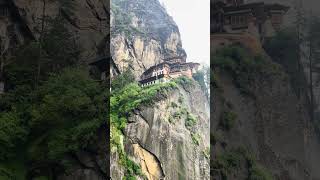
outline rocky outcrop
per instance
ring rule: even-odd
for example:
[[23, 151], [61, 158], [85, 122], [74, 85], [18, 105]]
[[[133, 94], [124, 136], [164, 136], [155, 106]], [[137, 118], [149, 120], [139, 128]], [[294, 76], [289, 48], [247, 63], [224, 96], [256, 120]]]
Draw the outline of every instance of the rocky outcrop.
[[136, 157], [139, 159], [140, 163], [139, 163], [142, 169], [142, 173], [146, 175], [146, 177], [150, 180], [156, 180], [161, 179], [165, 177], [162, 169], [161, 164], [156, 156], [146, 150], [138, 144], [133, 144], [132, 147], [133, 147], [133, 151], [134, 157]]
[[68, 171], [61, 173], [56, 174], [57, 180], [106, 180], [109, 176], [109, 158], [106, 153], [108, 146], [107, 142], [108, 142], [106, 135], [105, 128], [101, 128], [99, 131], [99, 140], [96, 145], [96, 147], [92, 147], [93, 150], [89, 151], [84, 150], [68, 156], [61, 161], [68, 161], [72, 163]]
[[34, 39], [33, 35], [19, 14], [18, 8], [15, 5], [12, 1], [8, 1], [0, 0], [0, 4], [2, 4], [1, 9], [2, 12], [7, 12], [0, 15], [0, 52], [1, 58], [4, 57], [8, 56], [16, 47], [31, 39]]
[[[96, 57], [105, 55], [109, 53], [109, 49], [107, 40], [109, 33], [109, 1], [101, 0], [83, 0], [66, 2], [62, 1], [34, 0], [32, 1], [18, 0], [6, 0], [9, 6], [9, 15], [5, 18], [0, 18], [0, 29], [1, 33], [7, 41], [10, 41], [11, 46], [17, 46], [24, 43], [25, 38], [26, 40], [38, 39], [42, 30], [42, 19], [55, 18], [59, 13], [68, 21], [67, 26], [72, 33], [79, 44], [81, 44], [82, 50], [82, 54], [81, 58], [86, 61]], [[48, 28], [45, 22], [44, 29]]]
[[[188, 179], [197, 180], [210, 179], [209, 172], [209, 152], [210, 144], [209, 128], [210, 124], [209, 117], [210, 107], [207, 99], [203, 92], [197, 83], [193, 82], [190, 86], [183, 86], [179, 85], [177, 89], [170, 91], [166, 97], [155, 97], [155, 101], [152, 105], [139, 107], [129, 118], [123, 136], [118, 137], [123, 143], [124, 150], [131, 160], [140, 166], [145, 178], [152, 180], [161, 179], [173, 180], [174, 179]], [[174, 21], [160, 4], [158, 0], [113, 0], [111, 6], [111, 54], [114, 60], [115, 64], [121, 72], [128, 68], [132, 70], [137, 80], [146, 69], [171, 57], [178, 57], [186, 58], [186, 54], [183, 49], [178, 28]], [[116, 151], [111, 150], [111, 179], [122, 179], [126, 173], [126, 169], [119, 164], [119, 156]], [[138, 179], [143, 179], [143, 177], [135, 177]]]
[[[14, 52], [20, 45], [24, 45], [30, 41], [39, 40], [40, 33], [42, 32], [42, 22], [45, 18], [44, 31], [49, 29], [49, 25], [47, 20], [52, 19], [60, 15], [66, 20], [66, 25], [76, 42], [81, 46], [81, 61], [85, 63], [98, 56], [103, 56], [109, 54], [109, 46], [108, 42], [109, 36], [109, 1], [105, 0], [87, 0], [67, 1], [59, 0], [55, 1], [47, 0], [0, 0], [0, 62], [0, 95], [4, 87], [3, 78], [3, 67], [7, 62], [3, 61], [8, 57], [15, 56]], [[107, 179], [109, 176], [109, 160], [106, 154], [107, 149], [106, 126], [100, 132], [99, 141], [92, 149], [68, 155], [60, 162], [68, 161], [73, 163], [68, 172], [61, 172], [64, 167], [54, 167], [56, 171], [53, 178], [61, 180], [79, 179], [84, 180], [92, 180]], [[30, 173], [28, 170], [28, 178], [38, 176], [41, 170], [37, 169], [37, 165], [30, 165]]]
[[214, 52], [223, 47], [226, 46], [238, 44], [240, 44], [247, 48], [250, 52], [257, 55], [263, 53], [263, 49], [261, 43], [256, 37], [251, 35], [251, 34], [246, 33], [240, 34], [232, 34], [224, 33], [221, 33], [217, 34], [212, 34], [211, 37], [211, 47], [212, 47], [211, 51]]
[[186, 57], [186, 52], [182, 49], [182, 45], [178, 28], [173, 19], [169, 16], [164, 8], [160, 4], [158, 0], [127, 0], [125, 1], [115, 0], [112, 1], [111, 14], [111, 53], [113, 58], [119, 69], [123, 70], [129, 67], [134, 73], [137, 78], [147, 69], [152, 66], [163, 61], [163, 59], [178, 56]]
[[[250, 81], [245, 85], [250, 91], [249, 95], [243, 92], [230, 73], [215, 68], [215, 77], [217, 86], [214, 90], [213, 99], [213, 111], [211, 115], [211, 130], [217, 141], [212, 156], [213, 162], [218, 155], [222, 153], [238, 147], [244, 147], [248, 148], [261, 164], [267, 168], [273, 175], [274, 179], [281, 180], [287, 179], [294, 180], [308, 180], [319, 179], [319, 155], [320, 141], [313, 124], [310, 120], [308, 106], [308, 99], [306, 91], [303, 96], [297, 96], [290, 82], [290, 78], [283, 68], [278, 69], [276, 74], [270, 74], [264, 77], [263, 73], [271, 70], [266, 67], [281, 67], [266, 56], [267, 64], [262, 73], [258, 74], [254, 77], [250, 77]], [[227, 111], [231, 111], [236, 115], [234, 127], [227, 131], [221, 127], [221, 122], [222, 114]], [[236, 173], [238, 178], [244, 176], [247, 171], [237, 171]]]
[[[210, 145], [209, 126], [210, 128], [209, 114], [210, 108], [207, 99], [199, 86], [194, 81], [194, 85], [188, 86], [179, 86], [179, 88], [170, 92], [168, 96], [156, 102], [151, 106], [145, 107], [141, 107], [135, 111], [135, 114], [129, 118], [127, 126], [124, 133], [124, 147], [130, 158], [140, 165], [144, 174], [150, 179], [168, 179], [166, 180], [179, 179], [202, 180], [209, 179], [209, 149]], [[195, 124], [188, 125], [189, 116], [195, 117]], [[122, 173], [113, 168], [110, 173], [120, 175]], [[118, 162], [111, 157], [112, 166], [116, 165]], [[111, 179], [118, 179], [122, 176], [118, 176]]]

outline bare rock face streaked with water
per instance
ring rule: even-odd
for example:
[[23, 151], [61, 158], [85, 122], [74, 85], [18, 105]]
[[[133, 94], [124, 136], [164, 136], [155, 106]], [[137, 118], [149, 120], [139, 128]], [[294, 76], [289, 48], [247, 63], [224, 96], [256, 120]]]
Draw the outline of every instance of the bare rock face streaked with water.
[[[209, 118], [210, 108], [206, 97], [195, 81], [194, 84], [189, 86], [179, 86], [179, 88], [170, 92], [167, 97], [160, 97], [158, 101], [151, 106], [145, 106], [141, 107], [135, 111], [134, 115], [129, 118], [127, 126], [124, 133], [124, 147], [130, 158], [140, 165], [144, 174], [151, 180], [161, 179], [162, 178], [170, 180], [175, 179], [198, 180], [210, 180], [209, 172], [210, 168], [209, 162], [210, 134], [210, 123]], [[111, 175], [112, 179], [121, 179], [123, 176], [123, 169], [118, 165], [116, 152], [111, 155]], [[179, 118], [173, 115], [183, 109], [185, 109], [185, 111], [193, 115], [197, 120], [196, 124], [191, 128], [186, 126], [186, 114], [182, 114]], [[195, 142], [192, 136], [197, 136], [200, 142]], [[172, 103], [176, 103], [177, 107], [172, 107]]]
[[119, 69], [123, 70], [129, 67], [130, 69], [134, 70], [134, 73], [137, 78], [148, 68], [163, 61], [163, 59], [173, 57], [180, 56], [184, 57], [187, 55], [182, 47], [179, 30], [176, 24], [161, 5], [158, 0], [127, 0], [123, 1], [119, 0], [113, 0], [111, 3], [111, 53], [114, 60]]

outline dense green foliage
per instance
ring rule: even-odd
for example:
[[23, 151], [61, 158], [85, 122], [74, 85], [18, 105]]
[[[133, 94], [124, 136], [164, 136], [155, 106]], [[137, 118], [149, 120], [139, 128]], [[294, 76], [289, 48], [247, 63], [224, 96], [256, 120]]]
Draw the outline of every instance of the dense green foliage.
[[185, 122], [185, 126], [189, 129], [192, 129], [193, 126], [196, 125], [197, 121], [198, 121], [196, 117], [191, 113], [187, 110], [187, 108], [183, 106], [183, 99], [181, 95], [178, 100], [181, 105], [182, 106], [178, 106], [176, 103], [172, 102], [171, 104], [173, 105], [171, 107], [176, 110], [172, 115], [173, 116], [170, 116], [168, 120], [170, 123], [174, 123], [175, 121], [175, 119], [179, 119], [184, 118]]
[[134, 83], [135, 82], [135, 78], [131, 70], [129, 69], [128, 69], [123, 72], [123, 73], [113, 80], [112, 81], [111, 87], [113, 91], [118, 91], [122, 89], [127, 85], [131, 83]]
[[51, 26], [44, 34], [42, 45], [44, 52], [41, 58], [42, 66], [44, 66], [44, 72], [42, 73], [60, 70], [64, 67], [73, 65], [77, 63], [80, 54], [81, 48], [76, 42], [77, 39], [73, 36], [72, 32], [65, 26], [66, 20], [61, 17], [56, 17], [58, 18], [48, 20]]
[[[15, 158], [16, 153], [23, 153], [29, 163], [41, 164], [46, 167], [51, 164], [64, 166], [60, 160], [67, 154], [74, 153], [80, 150], [87, 149], [91, 149], [96, 147], [97, 135], [98, 130], [106, 121], [107, 113], [106, 92], [104, 87], [89, 77], [86, 69], [82, 68], [67, 68], [60, 73], [51, 75], [37, 90], [31, 92], [23, 97], [16, 93], [16, 91], [9, 92], [2, 98], [8, 101], [8, 109], [0, 113], [1, 129], [0, 143], [1, 155], [1, 160], [6, 160], [9, 158]], [[18, 151], [22, 146], [26, 151], [22, 152]], [[18, 96], [11, 100], [10, 96]]]
[[192, 87], [194, 84], [193, 80], [187, 77], [183, 76], [182, 76], [174, 80], [174, 83], [175, 81], [178, 85], [179, 84], [184, 87]]
[[291, 28], [280, 31], [272, 38], [267, 40], [264, 46], [266, 51], [271, 57], [274, 61], [280, 64], [289, 75], [291, 84], [295, 91], [298, 96], [302, 94], [306, 86], [306, 81], [304, 77], [304, 73], [302, 65], [299, 61], [299, 42], [298, 37], [294, 28], [290, 29]]
[[59, 16], [54, 19], [46, 18], [46, 28], [43, 32], [41, 40], [37, 41], [33, 41], [17, 48], [14, 53], [16, 56], [12, 57], [4, 69], [5, 88], [6, 92], [0, 98], [0, 179], [25, 179], [26, 176], [41, 177], [47, 179], [52, 178], [52, 173], [68, 171], [69, 166], [72, 162], [63, 161], [64, 157], [71, 155], [81, 150], [93, 151], [96, 148], [99, 129], [106, 123], [108, 108], [108, 104], [105, 96], [109, 93], [109, 89], [96, 81], [89, 76], [87, 68], [80, 67], [78, 61], [81, 48], [76, 45], [75, 39], [70, 31], [66, 28], [64, 19]]
[[210, 83], [210, 68], [208, 67], [204, 67], [204, 68], [198, 71], [192, 75], [193, 79], [198, 82], [202, 90], [205, 94], [208, 98], [209, 96], [209, 91], [210, 87], [209, 89]]
[[201, 137], [200, 135], [195, 133], [191, 133], [191, 137], [194, 144], [199, 146], [200, 145]]
[[231, 111], [225, 111], [221, 114], [220, 121], [220, 126], [226, 130], [229, 130], [233, 128], [235, 124], [237, 118], [237, 114]]
[[187, 111], [187, 116], [185, 120], [185, 125], [187, 128], [191, 128], [193, 126], [197, 123], [197, 121], [196, 117], [192, 114], [188, 112]]
[[239, 154], [235, 152], [226, 152], [217, 156], [212, 165], [212, 168], [216, 170], [219, 170], [221, 174], [224, 178], [225, 179], [228, 174], [232, 172], [232, 170], [240, 167], [241, 159], [241, 154]]
[[15, 153], [16, 147], [16, 145], [25, 142], [28, 132], [26, 127], [20, 119], [19, 114], [13, 111], [12, 112], [8, 112], [0, 113], [0, 160], [4, 160], [13, 157]]
[[236, 174], [238, 169], [239, 171], [241, 167], [244, 167], [240, 165], [242, 164], [246, 164], [247, 165], [248, 175], [247, 179], [250, 180], [272, 180], [274, 179], [270, 173], [264, 168], [258, 164], [252, 153], [244, 148], [238, 148], [236, 149], [232, 149], [223, 153], [217, 155], [216, 159], [214, 159], [211, 165], [211, 168], [223, 178], [221, 179], [227, 180], [230, 175], [235, 174]]
[[[134, 80], [133, 75], [130, 71], [126, 71], [113, 80], [112, 85], [112, 90], [110, 102], [110, 114], [111, 118], [110, 122], [111, 130], [110, 134], [111, 152], [117, 152], [119, 156], [119, 162], [126, 170], [125, 179], [136, 179], [136, 176], [143, 176], [140, 167], [131, 160], [130, 159], [124, 150], [123, 140], [124, 136], [123, 133], [127, 123], [128, 118], [131, 116], [134, 110], [141, 106], [151, 105], [156, 101], [166, 97], [171, 90], [176, 89], [178, 84], [181, 85], [188, 86], [192, 85], [193, 81], [185, 77], [182, 77], [170, 82], [161, 84], [156, 84], [144, 87], [139, 86], [138, 84], [133, 81]], [[191, 114], [187, 112], [186, 108], [182, 108], [176, 103], [173, 102], [170, 104], [173, 109], [180, 108], [173, 115], [169, 117], [168, 121], [174, 124], [174, 120], [186, 116], [186, 125], [189, 127], [193, 126], [197, 121], [195, 117]], [[195, 134], [192, 134], [192, 139], [195, 144], [199, 144], [200, 142], [199, 136]], [[181, 99], [180, 104], [183, 103], [183, 99]]]
[[[51, 76], [39, 89], [35, 98], [36, 102], [30, 107], [30, 116], [31, 118], [29, 122], [33, 135], [37, 137], [41, 137], [41, 140], [37, 140], [35, 144], [32, 144], [31, 154], [36, 154], [35, 159], [44, 158], [41, 160], [49, 160], [58, 161], [66, 153], [75, 152], [80, 149], [84, 149], [95, 146], [97, 131], [105, 121], [107, 114], [107, 109], [105, 88], [89, 77], [89, 75], [85, 69], [66, 69], [60, 74]], [[36, 153], [39, 147], [42, 152], [46, 147], [47, 149], [41, 158], [40, 153]]]
[[234, 82], [238, 87], [242, 93], [254, 96], [252, 88], [256, 86], [255, 85], [263, 82], [273, 80], [270, 78], [274, 75], [279, 75], [281, 71], [279, 71], [279, 66], [271, 62], [268, 62], [264, 57], [260, 56], [254, 56], [250, 55], [246, 49], [239, 46], [231, 46], [227, 47], [224, 47], [216, 52], [212, 57], [211, 61], [212, 61], [213, 68], [217, 70], [221, 70], [229, 73], [233, 79]]
[[143, 176], [140, 167], [131, 160], [130, 160], [128, 156], [124, 150], [123, 143], [123, 131], [126, 126], [128, 117], [132, 114], [133, 110], [134, 110], [140, 106], [148, 105], [155, 101], [159, 98], [166, 96], [169, 91], [177, 87], [176, 83], [172, 81], [164, 84], [156, 84], [149, 86], [145, 87], [141, 87], [136, 83], [130, 83], [133, 78], [132, 73], [127, 72], [118, 76], [112, 83], [113, 90], [112, 90], [110, 102], [111, 130], [110, 135], [111, 151], [115, 151], [118, 153], [120, 161], [119, 163], [126, 169], [125, 179], [136, 179], [135, 176]]
[[75, 39], [65, 25], [65, 20], [58, 16], [57, 18], [48, 20], [49, 28], [44, 32], [42, 41], [32, 41], [16, 49], [10, 63], [4, 68], [6, 91], [22, 91], [29, 92], [35, 88], [42, 80], [46, 80], [50, 73], [59, 71], [66, 67], [74, 66], [78, 64], [81, 47], [77, 45]]

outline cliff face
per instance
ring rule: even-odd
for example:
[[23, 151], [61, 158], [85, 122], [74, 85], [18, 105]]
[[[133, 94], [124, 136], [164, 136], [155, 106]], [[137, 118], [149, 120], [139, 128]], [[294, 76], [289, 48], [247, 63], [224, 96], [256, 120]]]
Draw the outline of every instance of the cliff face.
[[178, 28], [173, 19], [169, 16], [164, 8], [160, 4], [158, 0], [127, 0], [123, 1], [119, 0], [113, 0], [111, 3], [111, 54], [118, 68], [122, 70], [128, 67], [133, 70], [136, 77], [138, 78], [145, 70], [154, 65], [163, 61], [164, 58], [180, 56], [186, 57], [186, 52], [182, 49], [182, 45]]
[[[295, 62], [291, 59], [278, 70], [283, 75], [268, 75], [269, 80], [263, 79], [263, 74], [268, 71], [268, 66], [278, 65], [275, 61], [283, 63], [285, 60], [278, 57], [278, 60], [267, 57], [268, 61], [264, 71], [249, 78], [240, 84], [249, 84], [253, 96], [249, 96], [243, 93], [241, 89], [230, 72], [221, 71], [216, 67], [214, 75], [217, 80], [218, 88], [214, 88], [213, 101], [213, 109], [211, 123], [211, 129], [217, 140], [212, 156], [213, 161], [217, 161], [220, 155], [231, 151], [236, 147], [243, 146], [250, 149], [256, 157], [258, 162], [265, 166], [273, 175], [275, 179], [319, 179], [319, 152], [320, 144], [319, 135], [316, 128], [317, 124], [310, 119], [310, 98], [308, 90], [309, 86], [308, 78], [309, 74], [308, 60], [304, 58], [300, 59], [305, 74], [288, 70]], [[292, 27], [296, 27], [296, 10], [295, 6], [300, 1], [296, 0], [271, 0], [264, 3], [278, 3], [290, 6], [290, 10], [286, 15], [284, 21], [284, 25]], [[221, 127], [220, 123], [225, 111], [230, 111], [236, 114], [236, 122], [234, 126], [231, 130], [227, 131]], [[248, 177], [250, 173], [248, 166], [242, 165], [240, 170], [229, 174], [231, 179], [244, 179]], [[320, 11], [315, 9], [317, 2], [310, 0], [302, 1], [304, 11], [308, 14], [312, 8], [315, 15]], [[295, 89], [297, 85], [291, 82], [301, 77], [305, 83], [302, 86], [303, 92], [297, 94]], [[319, 93], [319, 84], [315, 83], [313, 86], [315, 96], [314, 100], [318, 105]], [[213, 37], [212, 40], [213, 49], [217, 48], [220, 39]], [[246, 45], [250, 41], [244, 40], [239, 42], [251, 51], [254, 49]], [[221, 178], [216, 169], [211, 170], [217, 179]], [[256, 0], [247, 0], [248, 3], [262, 1]], [[224, 39], [228, 39], [227, 46], [232, 41], [225, 36]], [[319, 111], [319, 105], [316, 108], [316, 115]], [[314, 73], [314, 78], [318, 77], [318, 73]], [[213, 52], [213, 57], [217, 54]], [[249, 50], [245, 53], [250, 54]]]
[[[150, 106], [142, 106], [135, 110], [133, 115], [128, 118], [128, 122], [122, 137], [124, 150], [132, 160], [140, 166], [142, 171], [146, 178], [151, 180], [162, 179], [209, 179], [209, 150], [210, 146], [209, 141], [209, 112], [210, 110], [208, 100], [197, 83], [193, 81], [193, 85], [187, 86], [179, 85], [177, 89], [170, 91], [167, 96], [162, 98], [156, 97], [157, 101]], [[123, 72], [127, 67], [132, 70], [137, 80], [145, 70], [167, 58], [179, 56], [185, 58], [187, 53], [183, 50], [178, 28], [174, 21], [160, 4], [158, 0], [113, 0], [111, 10], [111, 54], [117, 67]], [[121, 179], [125, 176], [126, 168], [119, 164], [119, 154], [115, 151], [111, 151], [111, 179]], [[188, 124], [189, 119], [194, 122]]]
[[[23, 44], [27, 40], [38, 39], [42, 30], [42, 19], [47, 18], [55, 18], [60, 12], [68, 22], [67, 26], [74, 36], [76, 40], [82, 47], [82, 60], [87, 61], [93, 58], [107, 54], [109, 52], [109, 48], [107, 42], [109, 31], [109, 27], [107, 26], [109, 23], [109, 1], [101, 0], [84, 0], [68, 2], [64, 2], [63, 0], [58, 1], [36, 0], [32, 1], [18, 0], [3, 0], [2, 1], [8, 3], [9, 13], [5, 18], [0, 18], [0, 29], [2, 37], [2, 43], [7, 42], [11, 48], [12, 47]], [[46, 22], [44, 25], [44, 29], [48, 28]]]
[[[162, 178], [170, 180], [173, 179], [210, 179], [209, 174], [209, 136], [209, 114], [210, 108], [206, 97], [198, 85], [194, 81], [193, 85], [183, 86], [178, 86], [178, 88], [170, 92], [167, 97], [160, 97], [158, 101], [151, 106], [143, 106], [135, 110], [134, 114], [128, 119], [128, 123], [124, 133], [124, 147], [130, 158], [140, 165], [143, 173], [149, 179], [154, 180]], [[117, 154], [115, 151], [111, 156], [111, 175], [112, 179], [122, 179], [125, 169], [118, 165]], [[195, 117], [195, 122], [192, 126], [187, 123], [189, 116]]]
[[[38, 40], [42, 29], [42, 21], [43, 17], [53, 19], [60, 13], [67, 22], [66, 26], [70, 31], [77, 43], [81, 45], [81, 60], [86, 63], [97, 56], [102, 56], [108, 54], [109, 50], [109, 46], [107, 41], [109, 34], [109, 2], [106, 0], [94, 0], [60, 1], [36, 0], [29, 1], [21, 0], [1, 0], [0, 4], [4, 3], [8, 13], [0, 17], [0, 45], [1, 59], [6, 56], [15, 55], [13, 51], [19, 46], [33, 40]], [[54, 175], [56, 179], [66, 180], [71, 179], [84, 179], [88, 180], [99, 179], [107, 179], [108, 163], [106, 155], [107, 142], [105, 134], [105, 129], [98, 132], [100, 139], [94, 152], [83, 151], [71, 156], [66, 157], [66, 160], [77, 160], [68, 173], [59, 173]], [[44, 27], [45, 30], [50, 27], [45, 22]], [[0, 94], [2, 84], [0, 73]], [[31, 173], [38, 173], [31, 170]], [[3, 70], [1, 66], [1, 72]]]
[[[309, 116], [307, 91], [303, 96], [297, 96], [294, 91], [290, 82], [290, 77], [280, 65], [276, 64], [267, 56], [265, 56], [265, 64], [260, 72], [255, 75], [253, 74], [246, 79], [241, 79], [243, 74], [248, 72], [242, 71], [236, 78], [233, 74], [218, 67], [213, 67], [215, 70], [216, 88], [214, 88], [213, 101], [213, 110], [211, 116], [211, 131], [216, 140], [211, 156], [213, 163], [217, 163], [222, 154], [226, 154], [236, 148], [243, 147], [247, 148], [256, 159], [258, 163], [270, 171], [274, 179], [284, 180], [285, 179], [295, 180], [310, 179], [319, 179], [319, 157], [320, 143], [319, 138], [315, 130], [314, 125]], [[245, 179], [249, 177], [252, 172], [248, 166], [242, 165], [240, 170], [234, 170], [227, 175], [231, 179]], [[226, 118], [226, 113], [233, 114], [234, 123], [231, 128], [224, 129], [222, 121], [229, 120], [232, 118]], [[215, 165], [212, 171], [212, 175], [217, 179], [222, 179], [218, 170]], [[250, 54], [250, 50], [245, 53]], [[218, 59], [213, 58], [213, 61]]]

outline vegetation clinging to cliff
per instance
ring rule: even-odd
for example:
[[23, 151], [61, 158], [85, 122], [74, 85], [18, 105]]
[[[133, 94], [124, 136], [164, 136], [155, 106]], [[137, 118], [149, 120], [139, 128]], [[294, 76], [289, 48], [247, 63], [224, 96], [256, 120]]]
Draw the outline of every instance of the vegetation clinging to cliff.
[[[23, 156], [26, 162], [19, 161], [20, 164], [27, 163], [32, 164], [43, 164], [44, 168], [51, 169], [50, 164], [58, 165], [67, 169], [65, 162], [61, 161], [66, 155], [75, 153], [81, 150], [91, 150], [96, 148], [97, 133], [104, 123], [107, 116], [107, 109], [106, 96], [108, 92], [104, 91], [104, 87], [90, 77], [86, 69], [80, 68], [68, 68], [59, 73], [51, 75], [37, 90], [27, 93], [19, 94], [15, 91], [9, 92], [3, 97], [8, 105], [8, 109], [0, 113], [0, 129], [8, 129], [1, 132], [5, 133], [0, 137], [2, 142], [8, 142], [5, 144], [0, 143], [0, 147], [2, 153], [0, 159], [7, 160], [8, 158], [15, 159], [19, 156]], [[25, 148], [25, 151], [20, 150]]]
[[133, 81], [132, 82], [133, 77], [132, 73], [128, 70], [113, 80], [112, 85], [113, 89], [111, 94], [110, 105], [110, 118], [111, 116], [110, 124], [111, 128], [110, 135], [111, 151], [116, 151], [119, 156], [119, 164], [123, 166], [126, 170], [125, 179], [136, 179], [136, 176], [143, 176], [140, 167], [130, 159], [124, 150], [123, 143], [123, 131], [126, 126], [127, 122], [127, 118], [132, 114], [134, 110], [140, 106], [145, 105], [151, 104], [155, 100], [157, 95], [166, 96], [169, 91], [177, 87], [176, 82], [170, 82], [162, 84], [157, 84], [145, 87], [142, 87]]
[[242, 93], [254, 96], [253, 92], [255, 84], [270, 80], [273, 75], [281, 75], [280, 67], [272, 62], [268, 62], [265, 57], [261, 56], [256, 56], [250, 55], [246, 49], [240, 46], [233, 46], [223, 47], [217, 51], [211, 59], [213, 67], [216, 70], [227, 72], [232, 78], [234, 82], [238, 87]]
[[212, 161], [211, 168], [212, 169], [214, 174], [218, 174], [222, 179], [226, 180], [231, 176], [241, 169], [242, 164], [245, 163], [248, 168], [248, 175], [247, 179], [250, 180], [271, 180], [274, 178], [273, 177], [269, 171], [268, 171], [259, 164], [257, 162], [255, 158], [250, 151], [249, 152], [246, 148], [240, 147], [239, 148], [233, 149], [217, 155], [217, 157]]
[[208, 99], [209, 99], [210, 83], [210, 67], [208, 67], [204, 66], [203, 69], [199, 70], [195, 73], [194, 72], [192, 76], [195, 81], [197, 81], [203, 91]]
[[114, 20], [113, 26], [111, 28], [111, 35], [116, 35], [122, 33], [124, 33], [127, 38], [129, 38], [133, 36], [131, 35], [138, 34], [143, 37], [147, 34], [141, 29], [135, 28], [137, 27], [132, 26], [133, 16], [128, 11], [124, 11], [121, 7], [122, 6], [127, 3], [127, 2], [119, 0], [114, 0], [112, 1], [111, 2], [111, 9]]
[[104, 125], [107, 111], [108, 104], [105, 100], [105, 96], [108, 92], [103, 89], [108, 89], [90, 77], [87, 69], [78, 65], [78, 60], [80, 51], [80, 47], [75, 43], [74, 38], [70, 31], [65, 27], [64, 20], [61, 17], [47, 21], [46, 31], [43, 31], [41, 42], [33, 41], [15, 49], [15, 56], [10, 59], [4, 68], [5, 72], [5, 94], [0, 95], [0, 129], [7, 129], [2, 132], [0, 139], [1, 158], [0, 168], [1, 166], [0, 178], [11, 177], [16, 178], [20, 177], [24, 179], [27, 174], [37, 178], [37, 174], [33, 172], [39, 172], [43, 176], [51, 178], [52, 174], [47, 173], [55, 168], [59, 167], [59, 171], [68, 171], [68, 166], [71, 162], [62, 161], [63, 157], [79, 152], [81, 150], [94, 150], [96, 148], [96, 142], [99, 130]]
[[224, 129], [228, 131], [233, 127], [234, 127], [234, 126], [237, 116], [234, 112], [230, 111], [224, 111], [221, 115], [220, 120], [220, 124]]
[[294, 28], [289, 28], [281, 31], [277, 32], [275, 36], [265, 42], [264, 47], [266, 51], [271, 57], [274, 61], [280, 64], [289, 75], [291, 84], [297, 96], [301, 96], [301, 95], [306, 88], [306, 82], [302, 65], [299, 59], [299, 47], [300, 49], [298, 37]]

